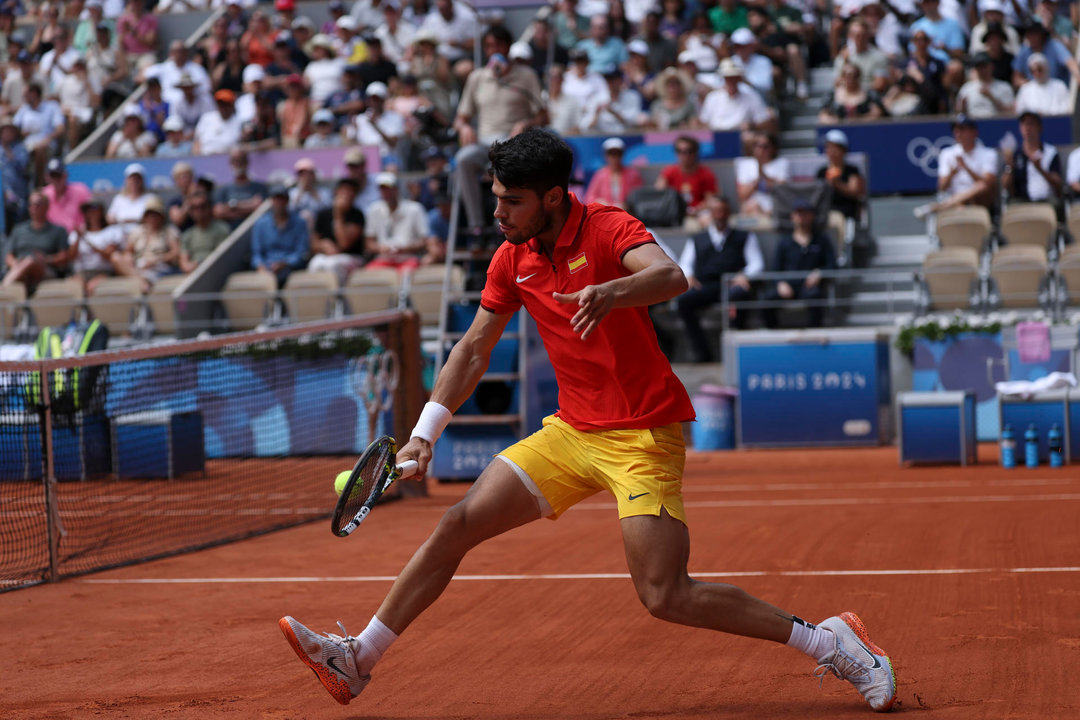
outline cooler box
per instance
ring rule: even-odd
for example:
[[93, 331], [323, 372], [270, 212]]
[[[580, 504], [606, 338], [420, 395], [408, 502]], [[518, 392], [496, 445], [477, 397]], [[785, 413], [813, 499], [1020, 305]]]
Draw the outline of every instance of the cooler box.
[[737, 437], [740, 446], [861, 446], [885, 444], [891, 437], [891, 399], [889, 361], [889, 334], [873, 329], [829, 329], [819, 330], [727, 332], [725, 342], [725, 374], [728, 385], [737, 385], [739, 396], [737, 407]]
[[114, 472], [120, 478], [173, 478], [184, 473], [202, 471], [205, 467], [204, 434], [202, 414], [197, 411], [174, 413], [167, 411], [148, 411], [112, 417], [115, 465]]
[[977, 463], [976, 402], [974, 390], [942, 392], [902, 392], [897, 395], [897, 420], [899, 431], [898, 445], [900, 463], [955, 463], [965, 465]]
[[1021, 463], [1024, 456], [1024, 435], [1029, 426], [1034, 424], [1038, 433], [1039, 455], [1039, 463], [1047, 463], [1049, 459], [1048, 444], [1048, 434], [1052, 424], [1057, 424], [1066, 440], [1064, 444], [1065, 463], [1070, 461], [1070, 430], [1068, 406], [1069, 390], [1056, 390], [1037, 394], [1029, 398], [999, 394], [1000, 420], [1000, 428], [1010, 425], [1016, 438], [1017, 456]]

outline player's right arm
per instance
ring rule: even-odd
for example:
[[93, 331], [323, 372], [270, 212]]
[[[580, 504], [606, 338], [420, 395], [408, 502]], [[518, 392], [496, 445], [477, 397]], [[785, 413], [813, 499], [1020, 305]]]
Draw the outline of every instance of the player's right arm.
[[[466, 401], [479, 383], [489, 364], [491, 353], [514, 313], [497, 314], [481, 307], [464, 337], [455, 344], [437, 378], [431, 397], [431, 402], [441, 405], [452, 413]], [[432, 455], [432, 444], [425, 439], [414, 435], [397, 454], [398, 463], [412, 459], [418, 462], [417, 478], [423, 478]]]

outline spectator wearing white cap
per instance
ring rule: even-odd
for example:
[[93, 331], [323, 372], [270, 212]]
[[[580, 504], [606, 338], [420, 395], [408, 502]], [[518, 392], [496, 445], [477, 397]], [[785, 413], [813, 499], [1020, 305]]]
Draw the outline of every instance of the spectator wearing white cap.
[[647, 122], [647, 117], [643, 111], [643, 100], [638, 92], [625, 86], [622, 72], [617, 66], [610, 66], [602, 73], [606, 84], [605, 93], [590, 98], [586, 105], [579, 124], [581, 131], [588, 134], [620, 134], [639, 128]]
[[164, 202], [156, 195], [148, 195], [141, 220], [127, 235], [124, 248], [112, 255], [112, 262], [118, 274], [142, 279], [144, 293], [160, 278], [178, 272], [180, 259], [180, 238], [178, 230], [168, 223]]
[[603, 146], [605, 165], [594, 173], [585, 192], [584, 203], [598, 203], [615, 206], [625, 209], [627, 196], [634, 190], [645, 185], [640, 173], [634, 168], [623, 165], [625, 142], [619, 136], [605, 139]]
[[125, 226], [125, 232], [141, 222], [147, 202], [151, 196], [146, 191], [145, 170], [144, 166], [138, 163], [131, 163], [124, 169], [124, 182], [121, 191], [112, 198], [107, 213], [107, 219], [110, 224], [121, 225]]
[[[677, 67], [689, 76], [694, 78], [697, 96], [701, 97], [723, 86], [722, 74], [717, 72], [718, 64], [716, 52], [711, 46], [703, 45], [698, 45], [694, 48], [682, 51], [677, 57]], [[724, 59], [730, 61], [729, 57]]]
[[367, 215], [366, 240], [366, 253], [374, 258], [368, 262], [367, 268], [394, 267], [403, 272], [433, 261], [435, 244], [429, 230], [427, 212], [420, 203], [406, 198], [401, 198], [396, 174], [382, 171], [376, 179], [381, 199], [373, 203]]
[[155, 157], [186, 157], [192, 155], [192, 142], [185, 137], [185, 129], [184, 122], [177, 116], [171, 115], [162, 126], [166, 137], [165, 141], [157, 146], [154, 153]]
[[153, 154], [157, 144], [157, 139], [154, 134], [147, 130], [141, 114], [138, 109], [133, 106], [128, 106], [124, 111], [121, 127], [114, 132], [108, 142], [105, 153], [105, 158], [129, 159], [149, 156]]
[[1005, 6], [1011, 7], [1011, 0], [1007, 2], [1000, 0], [979, 0], [978, 9], [981, 21], [972, 28], [968, 53], [973, 56], [987, 50], [987, 40], [986, 33], [992, 27], [1003, 35], [1004, 46], [1006, 51], [1014, 57], [1018, 52], [1020, 45], [1020, 35], [1012, 24], [1006, 22]]
[[235, 111], [243, 124], [254, 120], [256, 109], [256, 95], [263, 90], [266, 83], [266, 70], [258, 64], [250, 64], [244, 67], [242, 75], [242, 88], [244, 92], [236, 98]]
[[337, 147], [342, 145], [342, 137], [336, 132], [334, 112], [324, 108], [315, 112], [312, 117], [312, 124], [313, 132], [305, 140], [303, 145], [304, 149], [315, 149]]
[[356, 23], [361, 30], [378, 28], [384, 22], [385, 16], [385, 6], [387, 3], [382, 0], [356, 0], [352, 7], [349, 15]]
[[335, 56], [334, 44], [328, 35], [320, 34], [314, 37], [312, 41], [312, 59], [304, 70], [304, 77], [310, 89], [311, 99], [314, 106], [319, 107], [323, 106], [328, 97], [342, 88], [342, 76], [345, 64]]
[[215, 110], [215, 104], [210, 95], [201, 88], [189, 74], [183, 73], [176, 84], [179, 94], [174, 101], [169, 103], [169, 116], [180, 120], [186, 137], [190, 138], [201, 117]]
[[656, 97], [657, 91], [654, 82], [657, 73], [650, 69], [648, 58], [648, 46], [644, 41], [636, 39], [627, 43], [628, 55], [628, 60], [623, 67], [625, 85], [636, 92], [642, 97], [644, 107]]
[[843, 131], [834, 128], [826, 133], [824, 140], [824, 150], [827, 163], [817, 171], [817, 178], [827, 184], [831, 190], [831, 209], [839, 212], [847, 218], [857, 218], [859, 214], [866, 195], [866, 181], [857, 167], [845, 161], [849, 146], [848, 137]]
[[365, 93], [367, 109], [355, 117], [352, 129], [352, 139], [359, 144], [378, 146], [384, 165], [399, 165], [394, 149], [405, 132], [405, 119], [395, 112], [385, 109], [389, 89], [383, 82], [374, 82], [367, 86]]
[[757, 92], [742, 83], [743, 77], [742, 70], [731, 58], [726, 58], [720, 65], [720, 74], [723, 79], [724, 85], [708, 94], [698, 115], [699, 123], [715, 131], [741, 130], [745, 134], [756, 132], [776, 132], [776, 119]]
[[359, 63], [367, 57], [367, 48], [359, 34], [359, 25], [351, 16], [345, 15], [336, 20], [334, 33], [332, 39], [337, 56], [345, 64]]
[[749, 28], [744, 27], [736, 30], [730, 37], [734, 52], [731, 59], [741, 67], [745, 81], [764, 96], [768, 96], [773, 91], [773, 65], [771, 60], [757, 52], [758, 41], [754, 34]]
[[1029, 55], [1027, 63], [1032, 79], [1021, 86], [1016, 97], [1016, 113], [1030, 112], [1042, 115], [1065, 115], [1071, 112], [1071, 101], [1069, 89], [1063, 81], [1051, 76], [1049, 62], [1041, 52]]

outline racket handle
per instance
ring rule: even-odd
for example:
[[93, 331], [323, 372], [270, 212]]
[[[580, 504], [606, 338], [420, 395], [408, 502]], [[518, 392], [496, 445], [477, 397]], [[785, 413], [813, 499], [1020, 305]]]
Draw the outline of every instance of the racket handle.
[[418, 464], [415, 460], [408, 460], [397, 466], [399, 473], [399, 478], [404, 479], [412, 476], [417, 472]]

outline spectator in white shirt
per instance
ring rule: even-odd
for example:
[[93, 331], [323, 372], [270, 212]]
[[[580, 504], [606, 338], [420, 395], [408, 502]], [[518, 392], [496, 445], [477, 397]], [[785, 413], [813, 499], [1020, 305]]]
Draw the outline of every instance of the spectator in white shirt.
[[71, 46], [69, 31], [62, 25], [55, 33], [53, 41], [53, 48], [42, 55], [39, 64], [39, 71], [47, 80], [51, 93], [55, 93], [66, 75], [72, 71], [75, 60], [81, 57], [80, 53]]
[[230, 90], [218, 90], [214, 95], [217, 109], [201, 118], [194, 131], [193, 152], [198, 155], [223, 154], [239, 145], [243, 128], [243, 124], [235, 112], [235, 94]]
[[1030, 202], [1060, 202], [1062, 189], [1061, 160], [1054, 146], [1043, 141], [1041, 116], [1033, 112], [1024, 112], [1018, 119], [1021, 141], [1019, 148], [1002, 148], [1002, 158], [1005, 165], [1002, 174], [1002, 185], [1013, 201]]
[[375, 177], [381, 198], [372, 204], [367, 214], [366, 234], [367, 238], [366, 252], [374, 257], [365, 267], [394, 267], [403, 272], [433, 261], [436, 241], [431, 237], [426, 209], [418, 202], [401, 197], [396, 174], [383, 171]]
[[760, 93], [765, 97], [773, 91], [773, 64], [771, 60], [763, 55], [756, 52], [758, 40], [749, 28], [740, 28], [732, 33], [730, 40], [734, 48], [733, 60], [742, 68], [745, 80]]
[[987, 53], [983, 52], [975, 57], [975, 68], [976, 76], [961, 87], [957, 99], [958, 110], [973, 118], [986, 118], [1008, 113], [1012, 111], [1015, 98], [1011, 85], [993, 77], [993, 61]]
[[1033, 78], [1021, 86], [1016, 96], [1016, 113], [1032, 112], [1041, 115], [1063, 115], [1071, 113], [1070, 93], [1066, 83], [1051, 76], [1048, 61], [1042, 53], [1033, 53], [1028, 60], [1028, 67]]
[[235, 105], [236, 114], [240, 117], [243, 123], [251, 122], [255, 119], [256, 107], [256, 96], [264, 89], [266, 76], [264, 68], [257, 64], [248, 64], [242, 72], [242, 88], [244, 92], [237, 98]]
[[139, 163], [130, 163], [124, 170], [124, 183], [120, 193], [114, 196], [107, 211], [107, 219], [110, 224], [121, 225], [125, 233], [137, 226], [141, 221], [145, 212], [146, 204], [151, 196], [146, 190], [145, 177], [146, 172], [144, 166]]
[[322, 107], [328, 97], [342, 89], [343, 85], [342, 77], [344, 70], [344, 62], [336, 58], [333, 42], [330, 37], [324, 34], [318, 34], [312, 40], [312, 59], [304, 69], [304, 76], [310, 89], [311, 101], [314, 107]]
[[643, 103], [641, 96], [638, 92], [625, 86], [622, 70], [615, 66], [610, 66], [602, 73], [606, 84], [605, 93], [591, 97], [580, 120], [580, 129], [585, 134], [617, 134], [626, 132], [642, 126], [648, 118], [642, 111]]
[[67, 122], [68, 147], [73, 149], [77, 146], [84, 132], [90, 128], [100, 101], [101, 87], [94, 82], [88, 74], [86, 59], [79, 55], [73, 63], [70, 73], [64, 76], [57, 90], [58, 100]]
[[952, 124], [953, 135], [957, 143], [942, 150], [938, 158], [938, 192], [947, 196], [942, 200], [915, 208], [914, 213], [919, 219], [946, 209], [967, 205], [981, 205], [989, 207], [994, 204], [997, 188], [998, 160], [995, 150], [985, 147], [978, 139], [978, 130], [975, 121], [965, 115], [958, 115]]
[[545, 95], [548, 125], [560, 135], [575, 134], [577, 131], [580, 106], [577, 99], [568, 95], [564, 91], [564, 80], [566, 72], [561, 65], [552, 65], [548, 71], [548, 88]]
[[699, 113], [698, 118], [701, 124], [715, 131], [742, 130], [745, 138], [749, 141], [754, 132], [776, 132], [776, 121], [774, 115], [755, 90], [742, 84], [743, 78], [743, 71], [731, 58], [727, 58], [720, 64], [720, 73], [724, 81], [724, 86], [709, 93]]
[[381, 40], [384, 56], [391, 61], [399, 65], [399, 72], [403, 72], [408, 67], [402, 68], [401, 65], [406, 59], [408, 49], [412, 46], [416, 33], [416, 27], [402, 18], [401, 6], [399, 0], [384, 0], [380, 6], [384, 13], [384, 22], [376, 27], [373, 35]]
[[571, 98], [576, 102], [579, 108], [585, 108], [595, 97], [604, 95], [607, 91], [606, 83], [601, 75], [588, 69], [589, 63], [588, 55], [584, 50], [574, 49], [569, 52], [570, 65], [562, 77], [561, 95]]
[[190, 138], [200, 119], [205, 115], [215, 110], [215, 105], [211, 96], [202, 89], [189, 74], [183, 72], [176, 86], [180, 91], [179, 97], [169, 103], [169, 116], [178, 118], [183, 124], [183, 130], [186, 137]]
[[354, 124], [355, 141], [359, 144], [377, 146], [384, 166], [390, 165], [398, 166], [399, 162], [394, 153], [398, 142], [405, 132], [405, 120], [401, 115], [385, 108], [388, 89], [384, 83], [377, 81], [369, 84], [365, 91], [367, 109], [356, 116]]
[[424, 19], [419, 30], [433, 32], [440, 40], [439, 53], [447, 58], [455, 67], [455, 74], [463, 80], [472, 69], [471, 59], [478, 30], [478, 20], [474, 11], [462, 3], [451, 0], [436, 0], [435, 7]]
[[113, 133], [108, 142], [105, 153], [106, 158], [119, 158], [130, 159], [153, 155], [157, 144], [157, 138], [153, 133], [146, 129], [145, 123], [138, 109], [132, 105], [125, 108], [122, 126]]
[[161, 84], [163, 98], [171, 107], [182, 94], [182, 90], [178, 85], [185, 74], [196, 83], [199, 92], [209, 97], [213, 91], [211, 79], [205, 68], [190, 59], [188, 49], [182, 40], [175, 40], [170, 43], [168, 60], [151, 66], [144, 72], [144, 78], [157, 77]]
[[384, 10], [385, 4], [380, 2], [380, 0], [356, 0], [351, 10], [350, 15], [357, 23], [361, 29], [368, 28], [373, 29], [380, 26], [384, 20]]
[[790, 181], [791, 173], [787, 158], [778, 157], [778, 150], [775, 139], [770, 136], [762, 134], [755, 139], [751, 147], [752, 156], [738, 158], [735, 163], [736, 185], [740, 205], [739, 214], [760, 217], [772, 217], [774, 204], [773, 190], [778, 186]]

